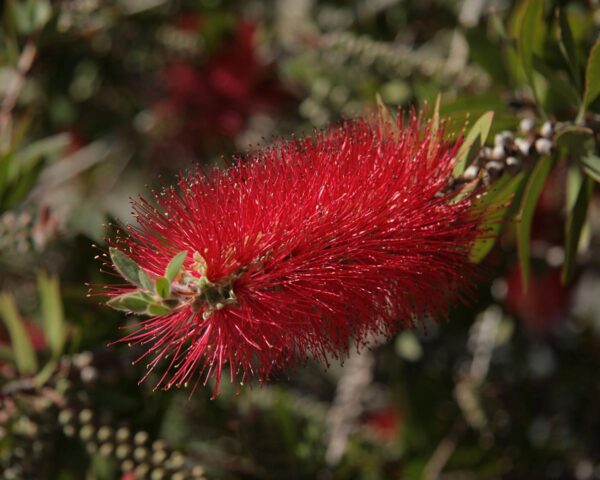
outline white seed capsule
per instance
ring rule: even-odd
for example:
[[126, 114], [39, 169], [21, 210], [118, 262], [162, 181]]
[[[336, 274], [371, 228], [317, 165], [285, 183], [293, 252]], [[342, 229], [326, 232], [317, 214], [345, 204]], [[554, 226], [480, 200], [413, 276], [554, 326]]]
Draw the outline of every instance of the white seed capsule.
[[150, 470], [150, 466], [147, 464], [140, 464], [135, 468], [134, 473], [136, 479], [141, 479], [146, 478], [148, 473]]
[[99, 442], [103, 442], [107, 440], [108, 440], [112, 433], [112, 429], [108, 426], [103, 426], [98, 429], [97, 434], [97, 438]]
[[111, 455], [114, 449], [114, 445], [111, 443], [104, 443], [100, 445], [99, 451], [100, 455], [107, 457]]
[[477, 176], [479, 172], [479, 168], [475, 165], [470, 165], [464, 172], [463, 176], [465, 180], [469, 181], [474, 180]]
[[95, 432], [93, 427], [90, 425], [86, 425], [81, 428], [79, 435], [82, 440], [86, 440], [91, 439], [94, 435]]
[[503, 165], [501, 162], [497, 161], [491, 161], [486, 164], [486, 170], [493, 176], [499, 175], [502, 171], [503, 169]]
[[534, 119], [530, 117], [528, 117], [522, 119], [519, 125], [519, 129], [522, 133], [527, 134], [531, 133], [533, 131], [535, 124]]
[[546, 138], [539, 138], [535, 143], [535, 148], [538, 153], [542, 155], [548, 155], [551, 153], [552, 149], [552, 142]]
[[529, 154], [531, 147], [531, 142], [528, 140], [520, 138], [516, 138], [515, 141], [515, 145], [518, 151], [524, 156], [530, 155]]
[[505, 151], [504, 146], [500, 145], [496, 145], [493, 149], [492, 153], [491, 158], [498, 161], [503, 160], [505, 157]]
[[158, 468], [160, 469], [154, 469], [151, 474], [150, 476], [151, 480], [162, 480], [164, 477], [165, 473], [162, 469]]
[[494, 144], [495, 146], [502, 145], [500, 146], [505, 146], [511, 143], [513, 139], [513, 135], [512, 132], [508, 131], [504, 131], [497, 134], [495, 136], [494, 140]]
[[129, 454], [131, 449], [128, 444], [124, 444], [120, 445], [116, 448], [115, 455], [117, 459], [122, 459], [126, 458]]
[[136, 461], [141, 462], [146, 459], [147, 455], [148, 457], [148, 452], [146, 448], [142, 447], [136, 447], [133, 453], [133, 456]]
[[554, 132], [554, 128], [551, 122], [549, 121], [545, 121], [540, 130], [540, 134], [545, 138], [551, 138]]
[[521, 168], [521, 162], [518, 158], [513, 156], [509, 156], [506, 160], [506, 164], [508, 172], [511, 174], [516, 174]]
[[122, 427], [117, 430], [116, 434], [116, 438], [117, 442], [124, 442], [128, 440], [130, 436], [130, 432], [129, 431], [126, 427]]
[[58, 420], [61, 425], [65, 425], [71, 423], [73, 419], [73, 414], [71, 410], [64, 410], [60, 412], [58, 416]]
[[140, 431], [135, 434], [134, 439], [134, 443], [137, 445], [142, 445], [148, 441], [149, 437], [147, 433], [143, 431]]
[[85, 409], [80, 412], [79, 417], [79, 421], [83, 424], [90, 422], [93, 416], [93, 412], [89, 409]]

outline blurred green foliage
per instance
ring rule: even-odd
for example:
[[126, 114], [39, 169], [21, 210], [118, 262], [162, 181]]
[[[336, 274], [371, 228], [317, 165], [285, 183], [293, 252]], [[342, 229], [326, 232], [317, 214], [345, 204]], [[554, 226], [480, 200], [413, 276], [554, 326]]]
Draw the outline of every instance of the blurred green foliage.
[[[600, 380], [600, 243], [600, 151], [600, 5], [595, 0], [353, 0], [183, 1], [167, 0], [5, 0], [0, 21], [0, 383], [0, 471], [3, 478], [51, 479], [178, 478], [418, 479], [523, 478], [590, 479], [600, 477]], [[443, 124], [451, 140], [464, 135], [455, 174], [459, 188], [482, 188], [478, 206], [494, 213], [490, 234], [473, 247], [472, 260], [484, 263], [481, 285], [468, 306], [456, 307], [449, 320], [400, 335], [325, 372], [311, 363], [264, 386], [222, 387], [222, 396], [210, 401], [210, 386], [199, 388], [190, 400], [185, 391], [151, 392], [159, 372], [137, 385], [146, 370], [126, 346], [105, 346], [119, 337], [118, 326], [137, 321], [105, 308], [99, 296], [86, 297], [87, 285], [114, 282], [94, 256], [107, 256], [104, 224], [132, 222], [128, 199], [170, 179], [193, 164], [222, 165], [221, 157], [281, 135], [300, 134], [350, 116], [382, 110], [382, 102], [393, 108], [416, 106]], [[342, 385], [357, 375], [368, 379], [366, 386], [344, 397]]]

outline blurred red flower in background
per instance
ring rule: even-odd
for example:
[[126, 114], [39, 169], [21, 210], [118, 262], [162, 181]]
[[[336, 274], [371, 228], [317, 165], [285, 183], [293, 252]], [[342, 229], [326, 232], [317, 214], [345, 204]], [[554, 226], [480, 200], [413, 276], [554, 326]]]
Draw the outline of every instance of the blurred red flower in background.
[[[289, 97], [279, 82], [271, 65], [259, 56], [255, 44], [256, 24], [242, 20], [236, 26], [232, 37], [224, 42], [201, 66], [187, 60], [175, 60], [167, 64], [160, 73], [160, 84], [164, 89], [165, 97], [154, 106], [155, 115], [168, 126], [169, 133], [164, 148], [171, 148], [175, 145], [190, 149], [196, 153], [204, 151], [208, 147], [219, 146], [223, 140], [230, 140], [243, 131], [251, 114], [259, 112], [269, 112], [278, 109]], [[202, 29], [203, 21], [201, 17], [187, 16], [176, 24], [183, 30]]]
[[555, 328], [566, 311], [569, 300], [569, 287], [561, 284], [561, 271], [557, 268], [548, 268], [541, 272], [537, 272], [534, 268], [530, 274], [529, 282], [527, 290], [523, 290], [521, 271], [518, 267], [513, 267], [506, 277], [507, 287], [507, 292], [505, 303], [508, 310], [519, 317], [524, 323], [525, 329], [534, 334], [547, 334]]
[[[118, 236], [112, 245], [131, 257], [151, 280], [162, 276], [168, 263], [179, 252], [188, 252], [182, 271], [170, 286], [171, 295], [123, 341], [146, 347], [150, 372], [162, 361], [167, 368], [158, 385], [168, 388], [215, 377], [217, 394], [223, 369], [229, 363], [231, 379], [243, 381], [255, 376], [262, 382], [286, 365], [304, 361], [311, 356], [327, 365], [330, 355], [340, 358], [346, 354], [352, 338], [360, 344], [372, 333], [390, 334], [426, 315], [445, 316], [453, 303], [459, 301], [475, 280], [474, 267], [468, 260], [470, 248], [480, 232], [478, 215], [472, 210], [472, 198], [441, 193], [452, 171], [456, 146], [447, 145], [440, 130], [433, 138], [414, 117], [407, 125], [386, 125], [358, 120], [307, 138], [285, 142], [253, 153], [247, 161], [207, 176], [198, 171], [180, 177], [178, 188], [168, 187], [154, 196], [159, 210], [143, 198], [133, 204], [139, 225], [128, 227], [128, 235]], [[112, 300], [137, 290], [130, 285], [113, 287]]]
[[400, 413], [396, 407], [389, 405], [390, 406], [385, 406], [367, 413], [363, 422], [364, 426], [370, 431], [379, 439], [385, 442], [389, 442], [393, 441], [398, 437], [401, 425], [402, 418]]
[[[28, 319], [24, 319], [23, 324], [34, 351], [41, 352], [47, 348], [47, 343], [44, 331], [33, 321]], [[9, 335], [4, 326], [0, 324], [0, 346], [11, 344], [11, 340]]]

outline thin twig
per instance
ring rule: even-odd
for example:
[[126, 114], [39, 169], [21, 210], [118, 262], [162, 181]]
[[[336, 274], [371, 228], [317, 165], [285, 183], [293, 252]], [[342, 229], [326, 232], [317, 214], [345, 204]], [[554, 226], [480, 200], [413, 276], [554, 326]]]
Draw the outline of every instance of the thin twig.
[[437, 480], [442, 471], [455, 450], [466, 429], [466, 425], [462, 419], [458, 418], [449, 432], [438, 445], [436, 449], [430, 458], [423, 471], [422, 480]]
[[4, 135], [10, 125], [12, 111], [14, 110], [16, 103], [25, 83], [27, 73], [29, 72], [37, 55], [37, 47], [30, 39], [26, 44], [22, 51], [17, 64], [16, 72], [11, 78], [6, 89], [6, 93], [2, 101], [0, 108], [0, 135]]

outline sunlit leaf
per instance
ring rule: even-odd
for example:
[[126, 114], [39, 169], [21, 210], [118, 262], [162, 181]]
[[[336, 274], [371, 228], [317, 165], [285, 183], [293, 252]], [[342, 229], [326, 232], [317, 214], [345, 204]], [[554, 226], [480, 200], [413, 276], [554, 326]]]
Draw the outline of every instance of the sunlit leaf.
[[137, 313], [145, 311], [151, 299], [147, 296], [140, 292], [130, 292], [132, 293], [127, 293], [111, 298], [107, 303], [108, 306], [117, 310], [132, 312]]
[[59, 357], [62, 353], [66, 338], [66, 330], [63, 306], [57, 277], [49, 277], [45, 272], [41, 271], [38, 274], [38, 287], [41, 303], [41, 315], [44, 327], [45, 334], [52, 353], [55, 358]]
[[147, 312], [148, 314], [153, 315], [165, 315], [171, 313], [172, 310], [169, 307], [154, 303], [149, 305], [148, 304]]
[[139, 278], [141, 286], [147, 291], [152, 292], [154, 291], [154, 285], [148, 274], [142, 269], [140, 269], [139, 272]]
[[156, 280], [156, 291], [161, 298], [165, 299], [169, 297], [170, 295], [170, 283], [168, 279], [164, 277], [161, 277]]
[[109, 251], [112, 262], [117, 271], [121, 274], [123, 278], [136, 285], [142, 287], [144, 287], [141, 282], [139, 273], [141, 269], [135, 261], [118, 249], [110, 246]]
[[27, 331], [13, 298], [8, 294], [4, 293], [0, 295], [0, 314], [7, 328], [11, 341], [13, 355], [15, 362], [17, 368], [21, 374], [32, 374], [36, 372], [38, 368], [37, 358]]
[[175, 256], [169, 263], [165, 271], [165, 276], [169, 282], [173, 282], [180, 270], [187, 256], [187, 251], [182, 251]]
[[453, 172], [454, 176], [462, 175], [467, 165], [472, 158], [480, 149], [485, 143], [489, 134], [494, 116], [494, 111], [489, 111], [482, 115], [475, 123], [466, 136], [457, 156], [457, 163]]

